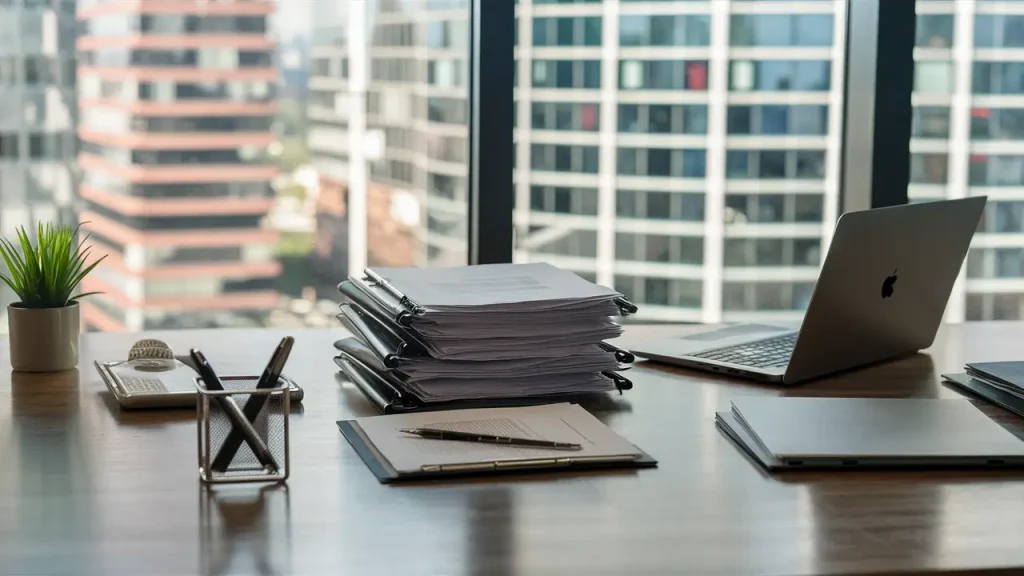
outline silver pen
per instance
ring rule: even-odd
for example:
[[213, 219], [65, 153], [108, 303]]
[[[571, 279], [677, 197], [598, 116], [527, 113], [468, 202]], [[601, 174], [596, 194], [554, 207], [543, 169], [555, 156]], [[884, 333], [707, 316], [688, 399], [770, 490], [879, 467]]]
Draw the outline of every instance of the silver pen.
[[580, 444], [565, 442], [559, 442], [546, 440], [492, 435], [428, 428], [406, 428], [398, 430], [404, 433], [418, 436], [422, 438], [430, 439], [497, 444], [515, 446], [577, 451], [583, 449]]
[[370, 268], [364, 268], [364, 275], [374, 284], [381, 288], [393, 297], [399, 300], [400, 304], [410, 310], [418, 313], [422, 311], [422, 308], [411, 300], [400, 291], [398, 290], [385, 279]]

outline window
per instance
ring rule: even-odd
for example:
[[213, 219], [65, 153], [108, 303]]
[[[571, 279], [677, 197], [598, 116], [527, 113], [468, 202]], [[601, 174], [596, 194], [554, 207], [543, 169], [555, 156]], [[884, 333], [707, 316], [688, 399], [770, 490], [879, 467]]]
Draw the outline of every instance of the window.
[[695, 105], [647, 104], [620, 104], [618, 108], [619, 132], [632, 133], [668, 134], [672, 133], [685, 134], [707, 134], [707, 106], [702, 104]]
[[622, 90], [683, 90], [706, 91], [708, 86], [708, 61], [658, 60], [639, 61], [635, 60], [621, 60], [619, 86]]
[[994, 186], [998, 187], [1011, 186], [1024, 186], [1024, 156], [1016, 155], [971, 155], [969, 169], [969, 182], [971, 186]]
[[736, 91], [828, 91], [831, 86], [830, 69], [832, 64], [828, 61], [812, 60], [762, 60], [758, 61], [734, 60], [730, 66], [730, 89]]
[[914, 91], [919, 93], [936, 94], [947, 94], [952, 91], [953, 73], [953, 66], [951, 62], [943, 61], [939, 62], [933, 61], [916, 61], [914, 69]]
[[974, 94], [1024, 94], [1024, 62], [995, 62], [975, 61], [973, 65], [972, 85]]
[[975, 140], [1013, 140], [1024, 139], [1024, 108], [972, 108], [971, 113], [971, 138]]
[[916, 46], [931, 48], [952, 48], [953, 42], [954, 18], [952, 14], [917, 14], [916, 25]]
[[826, 135], [828, 131], [828, 106], [824, 105], [732, 105], [727, 109], [727, 130], [729, 134], [742, 135]]
[[798, 311], [805, 310], [814, 287], [814, 283], [786, 282], [725, 282], [723, 286], [723, 309], [727, 312], [731, 312], [787, 310]]
[[728, 178], [745, 179], [753, 178], [762, 179], [820, 179], [825, 177], [825, 152], [814, 150], [760, 150], [727, 150], [726, 163], [726, 174]]
[[618, 174], [623, 175], [632, 175], [669, 177], [704, 178], [706, 168], [706, 151], [701, 149], [620, 148], [618, 150]]
[[[922, 106], [915, 108], [913, 113], [912, 136], [919, 138], [934, 138], [945, 139], [949, 137], [949, 132], [950, 112], [948, 107], [932, 107]], [[975, 133], [975, 124], [972, 118], [972, 137]]]
[[598, 170], [598, 146], [581, 146], [534, 144], [531, 147], [531, 168], [535, 170], [565, 172], [579, 172], [596, 174]]
[[[282, 304], [267, 322], [288, 326], [307, 321], [292, 300], [316, 298], [309, 322], [333, 325], [323, 303], [335, 299], [337, 280], [355, 266], [440, 266], [466, 263], [469, 207], [492, 203], [490, 191], [470, 203], [470, 160], [481, 156], [471, 148], [469, 82], [474, 65], [469, 0], [381, 0], [365, 3], [365, 44], [355, 47], [347, 10], [314, 10], [312, 2], [284, 2], [296, 22], [311, 22], [295, 35], [309, 42], [266, 48], [270, 22], [266, 16], [207, 13], [112, 12], [75, 23], [85, 40], [79, 62], [76, 37], [57, 34], [56, 53], [19, 47], [0, 56], [0, 101], [10, 122], [0, 126], [0, 184], [5, 208], [18, 210], [28, 173], [45, 189], [67, 178], [70, 187], [51, 196], [73, 198], [77, 178], [38, 172], [52, 154], [60, 156], [82, 184], [112, 195], [210, 204], [217, 214], [140, 217], [136, 210], [121, 215], [139, 235], [154, 230], [201, 231], [200, 225], [245, 232], [227, 246], [174, 246], [152, 265], [248, 262], [248, 241], [281, 226], [280, 242], [264, 241], [251, 269], [283, 268], [271, 289], [250, 290], [265, 315]], [[640, 303], [639, 321], [795, 319], [809, 297], [813, 274], [840, 207], [844, 176], [842, 130], [861, 119], [846, 116], [847, 9], [856, 3], [801, 0], [617, 0], [518, 0], [518, 20], [500, 29], [516, 32], [514, 111], [515, 250], [509, 257], [552, 263], [619, 288]], [[986, 96], [1024, 94], [1015, 41], [1019, 11], [980, 2], [975, 10], [953, 10], [957, 2], [932, 1], [917, 19], [914, 43], [919, 65], [914, 73], [912, 193], [933, 198], [978, 193], [1014, 203], [1014, 187], [1024, 186], [1018, 108], [1012, 99]], [[151, 325], [191, 325], [197, 320], [148, 304], [112, 317], [136, 330]], [[63, 112], [98, 137], [82, 139], [83, 167], [70, 164], [79, 152], [73, 128], [65, 138], [51, 139]], [[160, 48], [158, 41], [180, 35], [206, 39], [196, 45]], [[85, 169], [91, 154], [124, 167], [121, 171]], [[1004, 207], [985, 218], [1007, 229], [1014, 213]], [[992, 270], [1010, 270], [1012, 257], [985, 254]], [[250, 314], [211, 303], [211, 314], [237, 319]], [[81, 63], [75, 86], [50, 90]], [[151, 37], [133, 47], [117, 47], [116, 37]], [[714, 309], [702, 310], [704, 288], [715, 290]], [[366, 228], [365, 242], [349, 243], [349, 235]], [[90, 67], [134, 67], [118, 75]], [[231, 289], [262, 286], [243, 277]], [[483, 61], [478, 70], [499, 70], [499, 63]], [[227, 293], [223, 278], [210, 298]], [[76, 118], [67, 103], [84, 103]], [[705, 273], [728, 264], [729, 274]], [[176, 280], [156, 289], [177, 291]], [[365, 213], [351, 202], [365, 197]], [[237, 39], [221, 47], [220, 35]], [[972, 13], [968, 23], [953, 12]], [[202, 135], [198, 146], [185, 135]]]
[[933, 184], [946, 184], [948, 177], [948, 156], [944, 154], [913, 154], [911, 157], [911, 175], [910, 179], [912, 183]]
[[572, 214], [592, 216], [596, 216], [598, 212], [598, 190], [594, 188], [561, 187], [545, 186], [532, 186], [530, 190], [530, 209], [540, 212], [550, 212], [564, 214]]
[[1017, 48], [1024, 47], [1024, 15], [1002, 14], [998, 15], [986, 14], [977, 14], [975, 18], [974, 35], [975, 47], [996, 47]]
[[533, 18], [533, 46], [601, 46], [601, 17], [555, 17], [551, 18]]
[[655, 306], [668, 306], [676, 308], [683, 308], [700, 309], [702, 300], [703, 289], [701, 280], [648, 277], [622, 276], [616, 275], [614, 281], [615, 289], [622, 293], [634, 303]]
[[616, 196], [616, 215], [621, 218], [636, 218], [654, 220], [674, 220], [696, 222], [702, 222], [704, 218], [705, 199], [702, 193], [690, 193], [655, 191], [617, 190]]
[[727, 193], [725, 200], [725, 223], [730, 224], [763, 223], [806, 223], [820, 222], [823, 214], [824, 200], [822, 194], [767, 194], [763, 193], [751, 194]]
[[600, 116], [598, 103], [571, 103], [533, 102], [532, 107], [531, 122], [532, 128], [540, 130], [582, 131], [598, 131]]
[[708, 46], [710, 42], [710, 17], [706, 15], [627, 15], [620, 18], [620, 32], [619, 43], [621, 47], [638, 46]]
[[533, 72], [533, 88], [579, 88], [596, 89], [601, 87], [601, 64], [599, 60], [586, 60], [582, 61], [566, 60], [534, 60], [532, 68]]
[[616, 258], [622, 260], [687, 264], [700, 265], [703, 261], [703, 238], [652, 234], [638, 234], [622, 232], [616, 232]]
[[831, 46], [833, 42], [833, 17], [829, 14], [733, 14], [730, 23], [730, 42], [732, 46]]

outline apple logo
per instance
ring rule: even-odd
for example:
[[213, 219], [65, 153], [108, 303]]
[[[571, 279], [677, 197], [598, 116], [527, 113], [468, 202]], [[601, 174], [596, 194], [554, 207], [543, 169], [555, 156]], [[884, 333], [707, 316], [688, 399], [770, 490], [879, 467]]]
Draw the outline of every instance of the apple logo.
[[893, 272], [891, 276], [886, 277], [882, 284], [881, 291], [881, 295], [883, 299], [889, 298], [893, 295], [894, 291], [894, 286], [898, 278], [896, 274], [898, 269]]

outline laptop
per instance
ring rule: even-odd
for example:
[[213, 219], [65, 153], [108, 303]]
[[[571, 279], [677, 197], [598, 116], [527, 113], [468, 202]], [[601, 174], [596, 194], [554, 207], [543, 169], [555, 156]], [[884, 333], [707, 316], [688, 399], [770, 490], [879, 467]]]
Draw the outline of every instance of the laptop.
[[834, 235], [801, 325], [768, 322], [737, 325], [644, 343], [631, 349], [638, 356], [660, 362], [782, 384], [791, 384], [913, 353], [930, 346], [941, 322], [946, 305], [986, 203], [985, 196], [906, 205], [843, 214], [837, 222]]
[[762, 465], [771, 470], [782, 469], [884, 467], [1019, 467], [1024, 465], [1024, 443], [966, 400], [957, 399], [782, 398], [739, 397], [734, 399], [730, 411], [716, 413], [716, 424], [730, 439]]

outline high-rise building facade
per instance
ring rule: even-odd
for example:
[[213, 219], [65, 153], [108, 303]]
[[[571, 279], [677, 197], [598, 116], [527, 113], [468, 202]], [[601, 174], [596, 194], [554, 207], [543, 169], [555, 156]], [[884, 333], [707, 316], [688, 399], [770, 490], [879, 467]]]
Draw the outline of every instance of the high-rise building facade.
[[987, 195], [989, 201], [968, 257], [965, 272], [946, 312], [950, 320], [1024, 319], [1024, 9], [1019, 2], [988, 0], [946, 2], [919, 0], [915, 55], [914, 125], [911, 142], [911, 182], [909, 193], [912, 201]]
[[[842, 2], [800, 2], [797, 9], [784, 2], [673, 1], [667, 2], [547, 2], [519, 0], [516, 83], [516, 261], [545, 260], [617, 288], [639, 302], [646, 319], [697, 321], [798, 317], [809, 298], [836, 211], [842, 99], [843, 59], [845, 8]], [[421, 218], [412, 260], [422, 266], [465, 262], [467, 2], [458, 0], [378, 2], [374, 13], [362, 15], [367, 33], [361, 44], [349, 34], [322, 37], [330, 43], [313, 42], [313, 114], [341, 121], [333, 139], [310, 137], [314, 151], [335, 145], [348, 162], [337, 178], [358, 174], [363, 163], [370, 205], [374, 193], [412, 190], [419, 202]], [[354, 96], [365, 81], [367, 125], [346, 121], [361, 98]], [[368, 69], [360, 79], [355, 53]], [[351, 18], [337, 30], [351, 32]], [[362, 188], [348, 186], [349, 199]], [[369, 230], [378, 227], [367, 212]]]
[[[24, 0], [16, 2], [0, 2], [0, 109], [3, 113], [0, 117], [0, 236], [13, 238], [18, 227], [25, 226], [31, 229], [39, 222], [73, 223], [76, 216], [75, 205], [76, 96], [75, 91], [75, 2], [71, 0]], [[0, 297], [0, 316], [6, 315], [6, 305], [14, 297], [4, 288]], [[6, 329], [6, 321], [0, 321], [1, 329]]]
[[82, 219], [99, 253], [109, 253], [108, 259], [86, 281], [85, 289], [104, 292], [84, 303], [83, 314], [90, 329], [111, 330], [262, 325], [265, 314], [277, 305], [275, 282], [281, 268], [274, 258], [275, 233], [262, 223], [274, 200], [270, 183], [277, 171], [265, 150], [276, 139], [271, 129], [278, 75], [274, 62], [274, 44], [266, 35], [267, 19], [276, 6], [270, 1], [140, 0], [132, 2], [106, 1], [83, 4], [78, 13], [84, 31], [78, 41], [81, 121], [79, 125]]
[[[839, 211], [847, 0], [521, 0], [517, 3], [516, 102], [516, 261], [546, 260], [624, 292], [641, 305], [641, 320], [709, 322], [799, 318], [809, 299]], [[391, 209], [367, 210], [368, 205], [399, 203], [411, 192], [419, 220], [407, 226], [417, 242], [391, 251], [419, 265], [456, 264], [465, 261], [465, 112], [468, 4], [463, 0], [384, 0], [367, 4], [357, 26], [347, 11], [338, 22], [321, 21], [314, 43], [311, 118], [319, 119], [310, 143], [344, 198], [355, 198], [366, 234], [352, 234], [352, 218], [335, 238], [335, 250], [363, 256], [375, 243], [370, 237], [381, 218], [401, 221]], [[949, 321], [1024, 318], [1024, 50], [1024, 10], [1011, 0], [918, 0], [910, 198], [919, 201], [987, 194], [991, 200], [946, 313]]]

